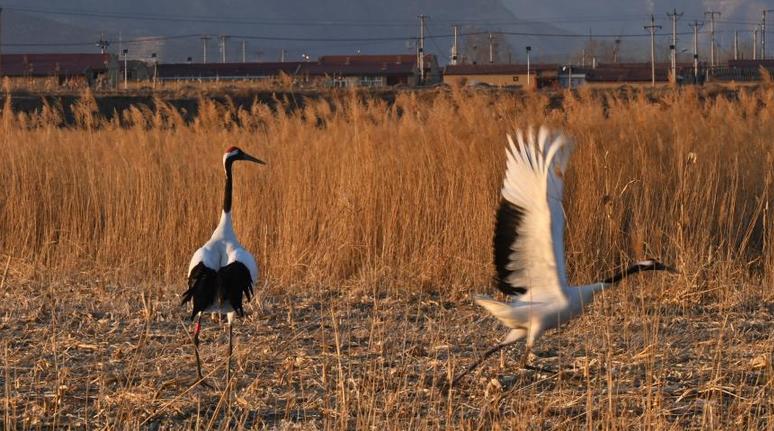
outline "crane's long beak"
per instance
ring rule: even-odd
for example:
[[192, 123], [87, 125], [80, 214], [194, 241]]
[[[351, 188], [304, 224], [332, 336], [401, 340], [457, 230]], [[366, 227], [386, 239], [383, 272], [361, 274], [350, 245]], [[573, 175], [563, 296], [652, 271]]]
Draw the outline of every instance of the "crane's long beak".
[[265, 162], [250, 155], [243, 152], [242, 151], [241, 159], [244, 160], [254, 162], [258, 164], [265, 165]]

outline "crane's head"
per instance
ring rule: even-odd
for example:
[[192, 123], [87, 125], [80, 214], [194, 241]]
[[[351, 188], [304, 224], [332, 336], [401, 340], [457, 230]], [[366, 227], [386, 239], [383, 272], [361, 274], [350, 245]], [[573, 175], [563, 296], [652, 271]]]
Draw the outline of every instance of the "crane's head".
[[239, 160], [243, 160], [253, 162], [260, 164], [265, 164], [265, 162], [250, 155], [243, 151], [239, 147], [232, 146], [227, 148], [224, 154], [223, 158], [224, 168], [228, 171], [231, 164], [235, 161]]

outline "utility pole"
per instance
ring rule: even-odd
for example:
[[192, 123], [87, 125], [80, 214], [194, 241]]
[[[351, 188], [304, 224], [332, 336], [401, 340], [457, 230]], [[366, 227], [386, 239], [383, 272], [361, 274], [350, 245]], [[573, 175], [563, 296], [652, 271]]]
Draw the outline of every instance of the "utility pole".
[[757, 56], [758, 48], [757, 49], [758, 33], [759, 25], [754, 26], [753, 35], [753, 39], [752, 58], [753, 60], [757, 60]]
[[698, 30], [704, 25], [696, 20], [691, 24], [688, 25], [693, 28], [693, 35], [694, 33], [693, 41], [693, 59], [694, 79], [694, 83], [697, 84], [699, 75], [698, 68], [699, 63], [698, 46]]
[[246, 40], [242, 40], [241, 42], [242, 54], [242, 63], [246, 63]]
[[157, 71], [158, 59], [157, 52], [156, 54], [155, 52], [151, 54], [151, 58], [154, 66], [153, 75], [153, 86], [154, 90], [156, 88], [157, 76]]
[[428, 17], [420, 13], [419, 18], [420, 22], [418, 50], [417, 51], [418, 58], [417, 64], [419, 65], [420, 79], [420, 83], [424, 85], [425, 79], [424, 56], [424, 35], [425, 21]]
[[532, 48], [531, 46], [527, 46], [526, 49], [526, 55], [527, 75], [527, 87], [529, 90], [530, 84], [530, 52]]
[[221, 47], [221, 61], [222, 63], [226, 63], [227, 42], [227, 39], [230, 37], [226, 35], [221, 35], [219, 36]]
[[494, 59], [493, 40], [493, 36], [491, 32], [488, 34], [489, 48], [489, 63], [492, 64], [494, 63]]
[[672, 13], [667, 13], [667, 16], [672, 19], [672, 44], [670, 45], [671, 55], [671, 66], [672, 77], [677, 83], [677, 67], [676, 48], [677, 39], [676, 24], [678, 19], [683, 16], [683, 13], [678, 13], [675, 8]]
[[100, 38], [96, 43], [96, 47], [100, 48], [100, 52], [101, 54], [105, 54], [106, 49], [110, 46], [110, 42], [104, 39], [104, 32], [100, 32]]
[[734, 33], [734, 60], [739, 60], [739, 55], [738, 51], [739, 46], [738, 31], [735, 30]]
[[705, 14], [710, 16], [710, 23], [711, 43], [710, 47], [711, 51], [710, 59], [710, 65], [714, 67], [716, 64], [716, 56], [715, 49], [716, 51], [715, 28], [715, 17], [721, 15], [721, 12], [717, 11], [706, 11]]
[[285, 62], [286, 51], [283, 47], [280, 52], [280, 62], [283, 63]]
[[205, 34], [200, 37], [201, 41], [202, 41], [203, 51], [203, 58], [202, 62], [207, 64], [207, 48], [208, 42], [211, 38], [211, 37]]
[[128, 49], [123, 49], [122, 52], [124, 59], [124, 90], [128, 90]]
[[453, 25], [453, 44], [451, 52], [451, 64], [453, 65], [457, 65], [458, 63], [458, 25]]
[[614, 42], [613, 61], [614, 63], [618, 64], [619, 62], [619, 55], [621, 39], [620, 38], [616, 38]]
[[654, 15], [651, 15], [651, 24], [647, 26], [644, 26], [644, 29], [649, 30], [651, 37], [651, 57], [652, 87], [655, 87], [655, 34], [656, 30], [663, 28], [659, 25], [655, 25], [655, 19]]

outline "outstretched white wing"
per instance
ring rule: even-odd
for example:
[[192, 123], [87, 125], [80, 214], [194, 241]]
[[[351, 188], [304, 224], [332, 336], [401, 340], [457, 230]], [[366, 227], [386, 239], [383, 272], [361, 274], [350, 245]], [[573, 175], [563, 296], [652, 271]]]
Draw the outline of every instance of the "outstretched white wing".
[[566, 300], [566, 290], [567, 281], [564, 258], [564, 215], [562, 205], [563, 184], [562, 177], [569, 158], [571, 146], [564, 136], [551, 134], [546, 128], [541, 127], [537, 136], [530, 129], [525, 140], [520, 130], [516, 133], [518, 145], [508, 136], [509, 146], [507, 150], [507, 168], [502, 191], [502, 199], [497, 214], [494, 238], [494, 259], [498, 274], [498, 289], [509, 295], [523, 295], [524, 300], [536, 302], [553, 302]]

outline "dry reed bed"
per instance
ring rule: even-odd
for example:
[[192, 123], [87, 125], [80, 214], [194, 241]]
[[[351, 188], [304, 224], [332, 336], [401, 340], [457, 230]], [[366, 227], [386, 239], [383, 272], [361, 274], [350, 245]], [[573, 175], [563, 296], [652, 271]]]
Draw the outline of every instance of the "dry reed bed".
[[[560, 109], [551, 108], [546, 97], [467, 93], [401, 94], [393, 105], [356, 94], [340, 94], [291, 114], [255, 104], [249, 112], [203, 100], [197, 122], [189, 125], [160, 99], [154, 112], [141, 106], [108, 123], [97, 116], [93, 98], [85, 93], [74, 127], [60, 128], [61, 112], [53, 106], [34, 116], [3, 111], [0, 168], [0, 249], [9, 264], [0, 307], [0, 333], [4, 342], [5, 428], [66, 424], [133, 428], [159, 420], [182, 427], [220, 423], [223, 411], [213, 412], [217, 391], [186, 391], [191, 354], [176, 303], [190, 254], [209, 234], [216, 221], [222, 193], [221, 150], [235, 144], [268, 161], [266, 168], [236, 167], [235, 223], [241, 239], [263, 266], [262, 299], [239, 330], [240, 381], [232, 423], [279, 425], [283, 419], [331, 429], [374, 426], [393, 428], [587, 427], [770, 427], [774, 247], [771, 212], [774, 157], [774, 90], [739, 91], [737, 100], [703, 97], [689, 89], [663, 95], [655, 102], [642, 95], [566, 95]], [[493, 362], [449, 396], [437, 386], [450, 369], [459, 369], [502, 332], [464, 299], [470, 291], [489, 291], [492, 218], [502, 174], [505, 132], [543, 122], [565, 129], [578, 142], [566, 186], [567, 252], [571, 280], [583, 282], [628, 259], [652, 254], [679, 265], [682, 275], [639, 280], [606, 297], [584, 320], [545, 340], [538, 352], [546, 363], [578, 365], [569, 377], [518, 376], [516, 384]], [[205, 359], [211, 370], [223, 351], [212, 330]]]

